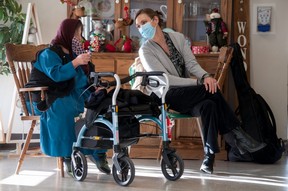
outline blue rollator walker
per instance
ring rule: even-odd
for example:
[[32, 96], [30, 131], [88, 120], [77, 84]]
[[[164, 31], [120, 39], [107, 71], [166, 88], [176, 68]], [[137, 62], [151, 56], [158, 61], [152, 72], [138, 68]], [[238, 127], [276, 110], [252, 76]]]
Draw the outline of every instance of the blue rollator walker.
[[[73, 151], [71, 156], [72, 160], [72, 169], [74, 178], [79, 181], [82, 181], [86, 178], [88, 169], [87, 166], [87, 161], [85, 155], [81, 152], [81, 148], [90, 149], [108, 149], [113, 148], [113, 153], [112, 160], [113, 164], [112, 169], [112, 174], [115, 181], [122, 186], [127, 186], [132, 183], [135, 177], [135, 165], [129, 157], [128, 146], [139, 143], [138, 142], [141, 137], [150, 137], [154, 136], [157, 137], [161, 136], [163, 141], [161, 167], [163, 175], [169, 180], [174, 181], [179, 179], [182, 175], [184, 171], [184, 163], [177, 153], [175, 149], [169, 147], [170, 141], [168, 138], [166, 123], [166, 111], [167, 107], [165, 103], [165, 96], [169, 88], [169, 83], [167, 75], [162, 72], [137, 72], [131, 76], [120, 80], [119, 76], [112, 72], [92, 72], [90, 76], [94, 81], [93, 85], [97, 87], [108, 87], [115, 86], [109, 107], [109, 110], [96, 116], [95, 120], [93, 120], [93, 124], [97, 124], [96, 129], [106, 127], [111, 133], [110, 137], [87, 133], [97, 131], [90, 130], [96, 127], [88, 128], [86, 124], [83, 125], [77, 137], [77, 141], [73, 145]], [[127, 112], [123, 111], [119, 104], [117, 97], [121, 89], [121, 85], [139, 76], [143, 78], [141, 85], [153, 86], [156, 87], [161, 86], [158, 82], [152, 79], [153, 76], [163, 76], [166, 82], [164, 86], [163, 94], [161, 100], [161, 106], [157, 105], [157, 110], [160, 107], [161, 114], [158, 116], [153, 115], [147, 109], [139, 111], [136, 108], [141, 108], [138, 104], [137, 107], [129, 106], [130, 112], [128, 112], [129, 115], [133, 115], [138, 123], [145, 122], [153, 122], [160, 127], [161, 133], [159, 134], [138, 134], [137, 136], [126, 138], [120, 137], [121, 133], [121, 123], [119, 127], [119, 119], [121, 121], [121, 116], [127, 116]], [[100, 147], [90, 147], [85, 145], [85, 141], [96, 142], [101, 143], [101, 141], [113, 143], [114, 144], [104, 148]], [[107, 81], [107, 77], [113, 77], [116, 80], [112, 82]]]

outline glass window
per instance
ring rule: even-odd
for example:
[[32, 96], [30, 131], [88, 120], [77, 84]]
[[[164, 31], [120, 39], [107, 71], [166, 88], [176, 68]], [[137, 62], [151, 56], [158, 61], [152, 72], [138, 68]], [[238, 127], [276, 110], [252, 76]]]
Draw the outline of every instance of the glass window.
[[188, 37], [192, 42], [195, 41], [203, 41], [203, 42], [207, 41], [206, 29], [204, 20], [207, 20], [207, 17], [215, 7], [216, 8], [218, 9], [220, 14], [220, 12], [221, 0], [184, 0], [183, 3], [184, 7], [183, 18], [183, 28], [182, 28], [184, 35]]

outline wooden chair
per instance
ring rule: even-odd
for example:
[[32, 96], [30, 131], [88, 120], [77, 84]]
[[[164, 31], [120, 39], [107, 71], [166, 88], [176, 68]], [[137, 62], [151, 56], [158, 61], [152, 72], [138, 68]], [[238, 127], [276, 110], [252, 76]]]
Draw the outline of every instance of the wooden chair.
[[[28, 93], [30, 103], [32, 103], [31, 97], [31, 93], [36, 91], [41, 92], [41, 99], [44, 99], [46, 90], [48, 90], [48, 87], [44, 87], [24, 88], [25, 84], [28, 82], [30, 76], [31, 68], [32, 70], [31, 62], [36, 59], [36, 53], [45, 48], [49, 45], [31, 45], [23, 44], [17, 45], [9, 43], [5, 45], [6, 51], [7, 61], [8, 61], [11, 72], [13, 75], [17, 91], [18, 92], [24, 114], [21, 116], [21, 120], [26, 121], [31, 121], [31, 125], [27, 135], [20, 155], [15, 174], [19, 174], [19, 172], [25, 157], [29, 146], [36, 123], [40, 118], [40, 116], [36, 116], [32, 106], [30, 109], [33, 112], [29, 113], [26, 104], [25, 98], [25, 94]], [[64, 177], [63, 162], [62, 157], [58, 157], [57, 160], [58, 167], [61, 171], [61, 176]]]
[[[220, 91], [223, 91], [224, 84], [228, 71], [230, 63], [232, 58], [233, 52], [233, 48], [231, 47], [222, 47], [220, 50], [220, 51], [217, 63], [218, 62], [217, 68], [215, 72], [214, 77], [216, 79], [220, 89]], [[167, 113], [167, 117], [171, 119], [171, 120], [190, 119], [192, 118], [196, 120], [196, 123], [198, 127], [201, 137], [203, 145], [204, 148], [205, 144], [204, 146], [204, 140], [202, 128], [203, 128], [202, 125], [201, 117], [193, 117], [189, 115], [181, 114], [177, 112], [170, 110]], [[162, 141], [160, 141], [160, 144], [157, 159], [159, 160], [161, 156], [162, 146]], [[221, 142], [221, 138], [219, 135], [218, 140], [219, 144]]]

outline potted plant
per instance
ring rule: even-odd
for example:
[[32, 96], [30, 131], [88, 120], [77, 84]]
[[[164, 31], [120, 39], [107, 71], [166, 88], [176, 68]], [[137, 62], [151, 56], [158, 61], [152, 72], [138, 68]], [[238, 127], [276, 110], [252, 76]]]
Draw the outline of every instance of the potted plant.
[[16, 43], [20, 44], [22, 40], [23, 33], [25, 22], [25, 15], [22, 11], [22, 5], [20, 4], [15, 0], [4, 0], [0, 1], [0, 75], [6, 74], [10, 73], [9, 69], [8, 64], [6, 61], [5, 47], [5, 43]]

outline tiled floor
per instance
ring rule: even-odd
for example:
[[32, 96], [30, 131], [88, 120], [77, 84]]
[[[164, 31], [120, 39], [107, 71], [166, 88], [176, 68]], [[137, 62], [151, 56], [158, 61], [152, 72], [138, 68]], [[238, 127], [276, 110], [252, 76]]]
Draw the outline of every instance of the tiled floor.
[[[15, 168], [17, 163], [17, 158], [0, 154], [0, 191], [40, 191], [46, 191], [65, 190], [74, 191], [85, 190], [106, 191], [111, 190], [126, 191], [140, 191], [145, 190], [154, 191], [158, 190], [175, 191], [189, 190], [198, 191], [248, 191], [288, 191], [288, 165], [287, 156], [284, 156], [277, 164], [269, 165], [263, 165], [251, 163], [230, 162], [217, 160], [214, 175], [209, 175], [199, 172], [201, 160], [185, 160], [185, 168], [183, 176], [178, 181], [169, 181], [165, 179], [161, 171], [160, 164], [155, 160], [132, 159], [135, 165], [136, 171], [136, 175], [134, 181], [127, 187], [119, 186], [114, 180], [112, 175], [107, 175], [100, 173], [92, 163], [88, 162], [88, 174], [86, 179], [82, 182], [77, 181], [66, 175], [63, 179], [60, 175], [60, 173], [56, 168], [56, 159], [48, 157], [27, 157], [25, 160], [19, 175], [14, 175]], [[111, 159], [109, 161], [111, 166]]]

